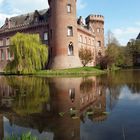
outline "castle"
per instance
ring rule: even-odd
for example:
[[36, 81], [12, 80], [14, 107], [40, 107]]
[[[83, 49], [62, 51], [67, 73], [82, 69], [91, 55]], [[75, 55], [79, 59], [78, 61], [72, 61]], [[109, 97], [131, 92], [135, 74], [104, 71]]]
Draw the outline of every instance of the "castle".
[[18, 32], [35, 34], [39, 34], [40, 37], [43, 44], [49, 45], [49, 62], [48, 67], [52, 69], [59, 69], [77, 67], [82, 66], [79, 57], [79, 49], [82, 47], [86, 47], [91, 49], [94, 55], [94, 60], [88, 65], [95, 66], [96, 64], [96, 59], [98, 55], [102, 55], [104, 52], [104, 17], [101, 15], [90, 15], [86, 18], [84, 23], [82, 17], [77, 18], [76, 11], [76, 0], [48, 0], [49, 5], [49, 9], [39, 10], [41, 11], [36, 10], [32, 13], [30, 13], [10, 18], [10, 19], [6, 18], [5, 23], [0, 29], [0, 71], [5, 67], [7, 63], [14, 56], [11, 56], [9, 49], [10, 42], [10, 38]]

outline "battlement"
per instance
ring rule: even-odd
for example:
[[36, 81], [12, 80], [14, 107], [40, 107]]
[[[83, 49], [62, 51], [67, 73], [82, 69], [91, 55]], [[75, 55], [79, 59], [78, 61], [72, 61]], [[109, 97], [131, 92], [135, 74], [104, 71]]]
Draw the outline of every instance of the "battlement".
[[87, 24], [91, 21], [98, 21], [101, 22], [99, 21], [104, 22], [104, 16], [100, 15], [89, 15], [86, 19], [86, 24]]

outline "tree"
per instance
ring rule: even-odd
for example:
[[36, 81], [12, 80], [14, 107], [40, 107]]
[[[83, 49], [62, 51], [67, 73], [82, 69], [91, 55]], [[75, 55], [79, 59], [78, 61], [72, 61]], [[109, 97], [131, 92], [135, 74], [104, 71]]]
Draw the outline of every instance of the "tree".
[[107, 36], [107, 48], [105, 52], [105, 55], [100, 57], [99, 62], [99, 66], [100, 64], [101, 69], [107, 69], [107, 68], [111, 69], [114, 65], [116, 66], [120, 66], [124, 65], [125, 58], [124, 53], [124, 47], [121, 47], [117, 39], [116, 39], [111, 31], [108, 31]]
[[85, 66], [89, 63], [92, 62], [93, 58], [93, 55], [91, 49], [84, 47], [86, 48], [81, 47], [83, 48], [80, 48], [79, 53], [79, 57], [83, 66]]
[[111, 45], [112, 44], [116, 44], [114, 45], [120, 46], [120, 44], [112, 32], [109, 30], [107, 33], [106, 37], [107, 35], [106, 40], [107, 47]]
[[11, 38], [10, 42], [11, 44], [9, 49], [11, 54], [14, 54], [14, 59], [7, 64], [6, 69], [7, 72], [23, 74], [27, 73], [31, 73], [44, 68], [47, 62], [48, 56], [48, 48], [46, 45], [42, 45], [40, 40], [39, 35], [32, 34], [28, 34], [18, 33], [16, 35]]
[[128, 55], [131, 60], [132, 64], [132, 66], [135, 66], [140, 65], [139, 61], [140, 57], [140, 40], [136, 40], [132, 39], [128, 42], [127, 47], [127, 51]]

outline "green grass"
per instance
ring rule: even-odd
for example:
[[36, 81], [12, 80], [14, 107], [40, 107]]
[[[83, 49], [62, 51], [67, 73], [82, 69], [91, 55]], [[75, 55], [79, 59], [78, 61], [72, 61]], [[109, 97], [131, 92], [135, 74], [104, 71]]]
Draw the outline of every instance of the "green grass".
[[105, 73], [106, 71], [101, 70], [97, 67], [80, 67], [76, 68], [65, 69], [57, 70], [42, 70], [35, 73], [33, 74], [38, 75], [53, 76], [80, 76], [97, 75]]

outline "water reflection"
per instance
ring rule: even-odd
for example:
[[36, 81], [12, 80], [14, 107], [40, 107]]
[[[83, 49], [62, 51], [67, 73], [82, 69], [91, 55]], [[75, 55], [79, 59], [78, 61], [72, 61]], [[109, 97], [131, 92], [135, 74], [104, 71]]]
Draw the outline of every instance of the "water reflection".
[[[140, 113], [139, 113], [133, 112], [134, 111], [129, 109], [134, 107], [136, 112], [140, 104], [139, 100], [140, 87], [138, 86], [140, 82], [136, 75], [140, 72], [127, 71], [123, 72], [119, 72], [109, 75], [105, 75], [98, 77], [70, 78], [52, 78], [30, 77], [0, 77], [0, 139], [9, 135], [13, 132], [18, 135], [22, 134], [20, 133], [31, 131], [33, 135], [37, 136], [42, 140], [46, 140], [47, 137], [50, 140], [92, 140], [93, 138], [96, 140], [103, 140], [114, 139], [114, 137], [117, 139], [122, 139], [122, 125], [123, 129], [130, 123], [129, 115], [136, 120], [140, 117]], [[132, 124], [136, 124], [136, 122], [131, 122]], [[140, 123], [137, 122], [137, 127]], [[138, 114], [136, 118], [135, 113]], [[129, 128], [126, 129], [129, 131]]]

